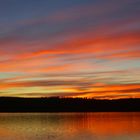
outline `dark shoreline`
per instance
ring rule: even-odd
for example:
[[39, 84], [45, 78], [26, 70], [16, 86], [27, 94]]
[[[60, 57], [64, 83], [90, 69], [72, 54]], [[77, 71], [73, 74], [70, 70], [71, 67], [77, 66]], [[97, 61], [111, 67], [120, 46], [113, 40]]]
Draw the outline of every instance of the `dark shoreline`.
[[126, 99], [106, 100], [89, 99], [83, 98], [61, 98], [57, 97], [43, 98], [25, 98], [7, 97], [0, 97], [0, 112], [6, 113], [10, 113], [10, 112], [14, 113], [18, 112], [22, 113], [23, 112], [27, 113], [32, 112], [75, 112], [140, 112], [140, 99]]

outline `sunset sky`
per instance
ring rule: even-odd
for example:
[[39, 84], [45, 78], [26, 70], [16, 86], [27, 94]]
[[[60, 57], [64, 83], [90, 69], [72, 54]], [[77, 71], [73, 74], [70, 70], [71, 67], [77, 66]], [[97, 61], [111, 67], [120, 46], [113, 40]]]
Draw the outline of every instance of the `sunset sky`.
[[92, 97], [100, 99], [133, 98], [140, 98], [140, 0], [1, 0], [0, 3], [0, 96], [33, 97], [47, 97], [51, 96], [70, 97]]

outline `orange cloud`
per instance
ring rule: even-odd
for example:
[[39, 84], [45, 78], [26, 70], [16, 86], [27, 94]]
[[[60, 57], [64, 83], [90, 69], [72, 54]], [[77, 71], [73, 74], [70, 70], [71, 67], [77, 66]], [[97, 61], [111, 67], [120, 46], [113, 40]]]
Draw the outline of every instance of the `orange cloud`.
[[[95, 37], [87, 36], [83, 38], [79, 38], [70, 39], [70, 41], [66, 41], [62, 43], [57, 43], [57, 45], [54, 45], [52, 49], [47, 49], [31, 52], [18, 54], [14, 56], [11, 56], [11, 60], [22, 60], [31, 59], [33, 58], [47, 55], [47, 58], [60, 57], [61, 57], [66, 54], [94, 54], [95, 56], [95, 58], [114, 58], [130, 58], [134, 57], [139, 58], [139, 51], [140, 51], [138, 46], [140, 43], [140, 39], [139, 41], [140, 35], [140, 33], [138, 32], [132, 33], [134, 32], [130, 33], [122, 34], [114, 36], [113, 35], [111, 36], [103, 37], [105, 36]], [[125, 51], [123, 52], [118, 52], [120, 51]], [[108, 54], [103, 54], [106, 53]], [[133, 49], [132, 47], [133, 45]]]
[[[53, 90], [55, 90], [54, 94], [50, 88], [50, 94], [48, 91], [47, 94], [38, 93], [38, 95], [33, 89], [32, 93], [26, 93], [26, 96], [32, 96], [42, 95], [43, 97], [46, 96], [57, 96], [55, 95], [66, 97], [80, 97], [97, 98], [101, 98], [101, 99], [105, 98], [109, 99], [120, 98], [131, 98], [131, 97], [135, 98], [139, 98], [140, 96], [140, 84], [121, 84], [107, 85], [103, 83], [92, 84], [92, 82], [90, 81], [73, 80], [59, 80], [55, 79], [57, 80], [49, 80], [25, 81], [7, 82], [1, 83], [0, 88], [1, 91], [9, 89], [23, 88], [27, 89], [30, 87], [42, 87], [42, 90], [43, 92], [45, 89], [43, 87], [54, 87]], [[60, 89], [64, 88], [65, 89], [61, 94], [59, 90], [57, 92], [56, 86], [62, 88]], [[25, 97], [25, 93], [21, 93], [21, 97], [23, 94]], [[41, 89], [40, 90], [41, 92]], [[10, 91], [9, 92], [10, 94]], [[17, 96], [17, 93], [16, 94]]]

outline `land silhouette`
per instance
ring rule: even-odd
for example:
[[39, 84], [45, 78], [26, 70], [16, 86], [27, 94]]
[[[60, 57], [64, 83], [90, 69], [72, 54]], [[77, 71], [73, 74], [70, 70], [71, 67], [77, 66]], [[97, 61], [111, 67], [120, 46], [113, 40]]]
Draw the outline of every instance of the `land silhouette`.
[[140, 99], [125, 99], [107, 100], [88, 99], [86, 98], [61, 98], [57, 97], [41, 98], [26, 98], [8, 97], [0, 97], [0, 112], [125, 112], [140, 111]]

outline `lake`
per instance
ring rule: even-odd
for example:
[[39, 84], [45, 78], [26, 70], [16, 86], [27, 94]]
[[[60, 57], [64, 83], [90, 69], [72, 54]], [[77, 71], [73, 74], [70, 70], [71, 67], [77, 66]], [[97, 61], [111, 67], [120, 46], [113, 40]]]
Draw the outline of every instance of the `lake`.
[[140, 140], [140, 113], [130, 112], [132, 113], [0, 113], [0, 140]]

